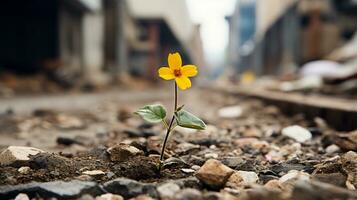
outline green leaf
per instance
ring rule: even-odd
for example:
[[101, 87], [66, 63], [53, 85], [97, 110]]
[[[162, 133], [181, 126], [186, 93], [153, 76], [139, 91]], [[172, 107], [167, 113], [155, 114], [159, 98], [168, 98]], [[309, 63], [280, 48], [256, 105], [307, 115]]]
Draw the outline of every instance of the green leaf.
[[160, 122], [165, 119], [166, 115], [166, 111], [162, 105], [158, 105], [158, 104], [156, 105], [147, 105], [141, 108], [138, 111], [134, 112], [143, 118], [143, 119], [151, 123], [156, 123]]
[[175, 112], [176, 119], [177, 125], [187, 128], [196, 129], [202, 130], [205, 129], [205, 123], [200, 119], [194, 115], [182, 109], [179, 111]]

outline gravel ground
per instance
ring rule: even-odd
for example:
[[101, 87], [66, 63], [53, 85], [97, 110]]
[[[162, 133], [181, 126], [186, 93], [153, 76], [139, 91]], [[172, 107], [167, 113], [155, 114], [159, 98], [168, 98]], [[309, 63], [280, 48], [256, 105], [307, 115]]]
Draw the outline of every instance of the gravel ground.
[[[54, 197], [58, 199], [131, 199], [205, 199], [357, 199], [356, 189], [357, 183], [357, 131], [345, 133], [333, 130], [320, 118], [306, 120], [303, 113], [287, 117], [276, 107], [267, 105], [255, 99], [233, 96], [207, 90], [190, 90], [179, 95], [179, 105], [184, 104], [186, 109], [201, 117], [207, 124], [206, 130], [199, 131], [177, 128], [170, 136], [165, 155], [164, 169], [159, 174], [157, 166], [160, 150], [165, 133], [164, 128], [160, 125], [147, 124], [132, 114], [136, 109], [148, 103], [161, 103], [168, 108], [172, 107], [170, 89], [134, 91], [125, 90], [83, 95], [77, 94], [46, 97], [26, 97], [7, 100], [1, 100], [0, 107], [3, 112], [0, 117], [0, 147], [4, 149], [2, 155], [14, 153], [7, 146], [21, 146], [34, 147], [42, 150], [29, 156], [24, 160], [9, 161], [9, 156], [0, 156], [0, 199], [15, 198], [19, 193], [37, 199]], [[14, 111], [5, 112], [9, 108]]]

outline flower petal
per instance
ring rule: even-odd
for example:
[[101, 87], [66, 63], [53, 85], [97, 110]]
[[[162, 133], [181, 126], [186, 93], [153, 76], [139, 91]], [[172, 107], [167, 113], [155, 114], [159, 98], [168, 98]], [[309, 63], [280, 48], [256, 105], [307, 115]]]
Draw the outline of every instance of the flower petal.
[[175, 80], [178, 86], [181, 90], [183, 90], [187, 89], [191, 87], [191, 82], [189, 78], [185, 76], [180, 76], [182, 77], [177, 77]]
[[168, 57], [168, 62], [169, 66], [172, 70], [179, 69], [182, 65], [182, 60], [180, 54], [176, 52], [177, 53], [170, 53]]
[[198, 72], [197, 67], [194, 65], [186, 65], [181, 68], [181, 72], [183, 76], [192, 77], [196, 76]]
[[160, 77], [164, 79], [165, 80], [171, 80], [175, 78], [175, 76], [171, 69], [167, 67], [161, 67], [158, 71]]

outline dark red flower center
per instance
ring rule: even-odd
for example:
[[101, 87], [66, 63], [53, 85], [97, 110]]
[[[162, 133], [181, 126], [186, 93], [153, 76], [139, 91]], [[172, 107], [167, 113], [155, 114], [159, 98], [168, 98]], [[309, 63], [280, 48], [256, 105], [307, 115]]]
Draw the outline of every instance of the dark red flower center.
[[181, 75], [181, 70], [180, 69], [176, 69], [175, 71], [174, 69], [174, 74], [176, 77], [180, 77], [182, 74]]

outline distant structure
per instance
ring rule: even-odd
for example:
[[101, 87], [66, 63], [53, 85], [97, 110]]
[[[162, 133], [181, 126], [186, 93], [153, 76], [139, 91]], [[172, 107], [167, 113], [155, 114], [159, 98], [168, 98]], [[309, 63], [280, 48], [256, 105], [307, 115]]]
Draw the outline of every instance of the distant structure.
[[204, 65], [202, 44], [198, 26], [191, 22], [185, 1], [179, 0], [95, 0], [3, 0], [0, 7], [0, 24], [2, 31], [0, 31], [0, 71], [10, 71], [21, 74], [38, 73], [45, 73], [57, 80], [66, 77], [75, 80], [97, 82], [104, 82], [110, 79], [126, 75], [144, 76], [153, 80], [156, 75], [157, 68], [166, 63], [167, 53], [180, 50], [186, 62], [193, 62], [200, 66]]
[[[349, 0], [342, 1], [336, 0], [286, 0], [282, 1], [278, 0], [238, 0], [235, 10], [232, 16], [226, 17], [230, 25], [230, 39], [228, 51], [229, 64], [238, 74], [248, 70], [254, 72], [259, 75], [268, 74], [277, 74], [284, 73], [295, 70], [299, 66], [307, 62], [324, 58], [335, 49], [339, 47], [352, 37], [353, 33], [357, 30], [357, 25], [355, 22], [357, 18], [357, 1]], [[250, 23], [255, 25], [254, 33], [252, 33], [252, 28], [245, 25], [248, 11], [255, 21]]]

